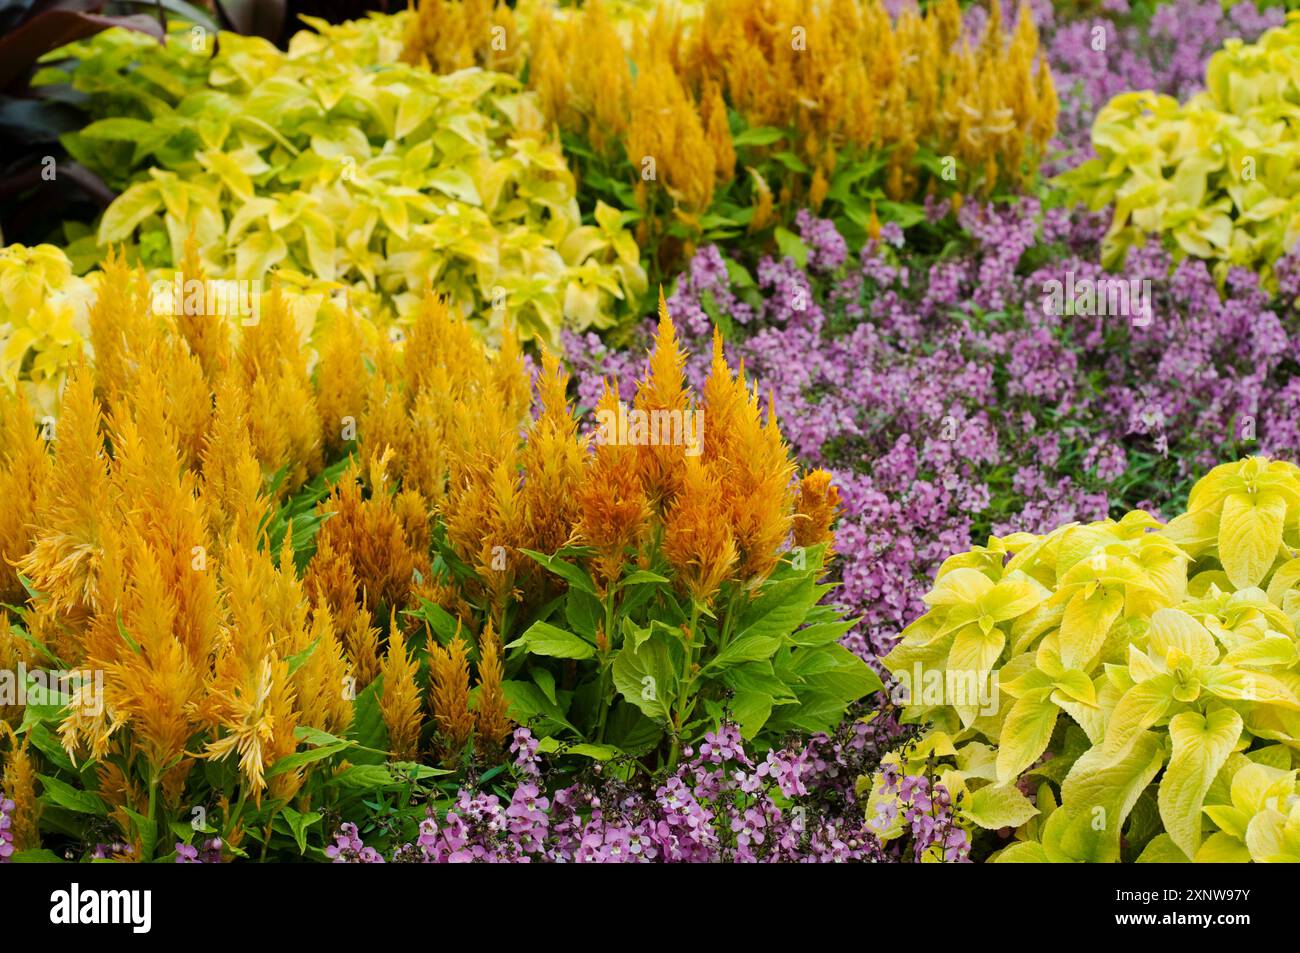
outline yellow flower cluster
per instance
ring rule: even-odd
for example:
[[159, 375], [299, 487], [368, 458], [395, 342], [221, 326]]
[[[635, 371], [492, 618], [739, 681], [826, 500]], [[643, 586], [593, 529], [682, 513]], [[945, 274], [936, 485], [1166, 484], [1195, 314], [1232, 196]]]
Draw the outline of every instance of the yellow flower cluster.
[[[504, 30], [527, 44], [527, 78], [549, 116], [605, 153], [620, 141], [634, 166], [652, 156], [656, 175], [688, 214], [707, 209], [714, 185], [735, 175], [735, 155], [726, 108], [737, 111], [749, 126], [792, 130], [814, 177], [809, 187], [815, 205], [825, 196], [840, 151], [890, 150], [886, 192], [895, 200], [913, 196], [924, 183], [913, 161], [920, 145], [953, 160], [951, 169], [938, 172], [962, 191], [988, 192], [997, 184], [1018, 186], [1054, 132], [1058, 101], [1032, 19], [1025, 8], [1010, 32], [1004, 27], [999, 3], [993, 3], [986, 31], [974, 45], [964, 36], [958, 0], [947, 0], [891, 18], [880, 0], [763, 0], [705, 0], [701, 4], [663, 7], [653, 14], [615, 16], [599, 1], [571, 10], [536, 2]], [[435, 69], [495, 62], [477, 52], [506, 13], [492, 4], [421, 0], [417, 26], [408, 33], [407, 57], [424, 56]], [[455, 30], [431, 34], [432, 23], [455, 22]]]
[[695, 85], [717, 78], [728, 100], [752, 125], [797, 129], [806, 159], [830, 176], [836, 149], [891, 149], [886, 190], [894, 200], [914, 195], [920, 180], [911, 161], [920, 143], [956, 160], [955, 179], [964, 188], [986, 191], [999, 182], [1019, 185], [1029, 156], [1041, 151], [1054, 132], [1057, 102], [1049, 68], [1038, 50], [1038, 36], [1028, 9], [1023, 8], [1009, 37], [1003, 26], [1000, 3], [990, 3], [990, 18], [982, 38], [973, 49], [963, 35], [958, 0], [941, 0], [920, 16], [909, 8], [892, 21], [880, 0], [831, 0], [810, 4], [789, 0], [748, 3], [743, 0], [708, 0], [700, 22], [682, 48], [685, 73]]
[[515, 18], [511, 7], [500, 0], [430, 0], [419, 5], [418, 12], [407, 22], [402, 57], [405, 62], [425, 65], [439, 73], [448, 73], [476, 66], [513, 73], [518, 67]]
[[[665, 311], [649, 371], [628, 409], [610, 389], [601, 409], [656, 422], [687, 412], [708, 418], [695, 448], [615, 435], [591, 447], [566, 396], [568, 380], [555, 355], [545, 352], [535, 391], [514, 333], [508, 326], [496, 351], [439, 297], [427, 295], [402, 346], [362, 331], [366, 321], [345, 310], [326, 329], [318, 363], [310, 375], [285, 297], [273, 289], [256, 322], [227, 333], [218, 316], [154, 311], [147, 276], [115, 256], [106, 262], [86, 320], [95, 358], [70, 373], [55, 420], [44, 427], [20, 390], [0, 395], [0, 601], [21, 609], [0, 616], [0, 661], [104, 672], [102, 705], [93, 708], [80, 688], [59, 731], [69, 757], [94, 759], [98, 791], [130, 840], [133, 816], [151, 816], [155, 802], [175, 812], [202, 761], [237, 763], [242, 791], [252, 802], [301, 800], [308, 775], [329, 762], [301, 757], [300, 746], [345, 735], [354, 717], [354, 697], [376, 679], [391, 759], [405, 761], [429, 755], [454, 764], [469, 745], [496, 758], [511, 727], [502, 636], [561, 584], [522, 552], [585, 545], [586, 567], [602, 587], [661, 548], [684, 591], [707, 603], [726, 580], [755, 584], [771, 573], [789, 533], [810, 545], [829, 542], [836, 497], [820, 471], [795, 485], [794, 465], [771, 412], [716, 352], [702, 395], [688, 391], [672, 322]], [[313, 512], [294, 491], [333, 474]], [[433, 631], [428, 612], [450, 621], [455, 631]], [[186, 275], [203, 280], [191, 242]]]

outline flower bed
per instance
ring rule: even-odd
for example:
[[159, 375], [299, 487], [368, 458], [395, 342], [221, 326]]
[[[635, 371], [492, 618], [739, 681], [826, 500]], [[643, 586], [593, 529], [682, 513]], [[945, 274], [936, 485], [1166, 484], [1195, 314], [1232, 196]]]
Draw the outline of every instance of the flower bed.
[[[48, 222], [34, 241], [0, 249], [0, 776], [0, 861], [668, 862], [1271, 861], [1294, 859], [1300, 521], [1300, 262], [1288, 216], [1290, 51], [1297, 20], [1245, 3], [903, 3], [643, 4], [423, 0], [414, 11], [341, 24], [312, 20], [280, 50], [262, 40], [173, 21], [163, 46], [143, 33], [106, 31], [47, 56], [31, 85], [82, 114], [62, 142], [80, 180], [120, 193], [94, 221]], [[1222, 156], [1255, 159], [1257, 178], [1235, 183]]]

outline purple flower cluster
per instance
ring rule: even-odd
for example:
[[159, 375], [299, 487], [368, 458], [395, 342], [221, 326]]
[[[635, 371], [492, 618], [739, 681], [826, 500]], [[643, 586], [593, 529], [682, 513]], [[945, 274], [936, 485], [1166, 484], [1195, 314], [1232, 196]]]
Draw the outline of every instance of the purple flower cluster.
[[951, 794], [942, 783], [933, 783], [927, 775], [903, 775], [895, 763], [882, 764], [879, 777], [885, 794], [894, 795], [893, 799], [879, 800], [876, 812], [869, 821], [869, 827], [882, 832], [892, 827], [901, 816], [911, 843], [911, 857], [919, 863], [926, 855], [940, 857], [946, 862], [957, 863], [970, 862], [971, 845], [969, 832], [958, 826], [953, 810]]
[[[867, 657], [888, 648], [900, 629], [923, 611], [921, 597], [941, 560], [994, 532], [1047, 530], [1066, 522], [1102, 519], [1115, 508], [1159, 508], [1179, 497], [1198, 473], [1246, 451], [1294, 458], [1300, 450], [1300, 331], [1294, 310], [1274, 302], [1250, 272], [1233, 272], [1221, 292], [1202, 262], [1189, 259], [1176, 265], [1155, 243], [1133, 251], [1120, 274], [1109, 275], [1096, 264], [1104, 223], [1099, 216], [1050, 208], [1027, 199], [1005, 206], [965, 205], [957, 218], [969, 238], [966, 253], [937, 258], [884, 240], [870, 243], [855, 260], [845, 260], [822, 220], [800, 216], [802, 239], [815, 252], [802, 269], [791, 259], [761, 259], [751, 280], [739, 275], [713, 246], [699, 250], [667, 301], [689, 353], [686, 374], [697, 386], [707, 373], [712, 315], [731, 319], [730, 353], [775, 401], [786, 439], [804, 462], [833, 470], [845, 507], [838, 533], [842, 584], [836, 596], [865, 618], [846, 643]], [[586, 407], [606, 375], [619, 379], [625, 396], [644, 363], [655, 322], [647, 321], [634, 345], [621, 352], [570, 337], [568, 356]], [[1141, 315], [1083, 316], [1050, 306], [1048, 286], [1122, 279], [1146, 297]], [[1278, 265], [1284, 296], [1300, 290], [1300, 267], [1291, 255]]]
[[1111, 0], [1094, 16], [1057, 23], [1049, 7], [1035, 6], [1035, 19], [1043, 34], [1061, 105], [1054, 159], [1046, 167], [1045, 174], [1060, 172], [1093, 156], [1089, 134], [1094, 116], [1114, 96], [1125, 91], [1150, 90], [1184, 99], [1203, 88], [1205, 65], [1228, 37], [1239, 37], [1250, 43], [1269, 28], [1282, 24], [1285, 12], [1276, 7], [1260, 9], [1247, 0], [1224, 11], [1219, 0], [1176, 0], [1158, 5], [1149, 22], [1134, 22], [1127, 2]]
[[357, 826], [353, 823], [343, 823], [335, 835], [335, 843], [325, 848], [325, 855], [332, 858], [334, 863], [384, 863], [384, 857], [373, 848], [367, 846], [362, 842]]
[[134, 847], [122, 841], [115, 841], [110, 843], [97, 843], [91, 853], [91, 859], [114, 859], [134, 855]]
[[[597, 764], [584, 779], [556, 787], [551, 795], [536, 742], [526, 728], [514, 735], [514, 786], [508, 798], [491, 791], [462, 789], [442, 816], [431, 809], [420, 824], [417, 842], [398, 847], [392, 860], [434, 863], [492, 863], [801, 862], [888, 861], [900, 859], [900, 849], [883, 847], [871, 832], [856, 793], [856, 781], [876, 768], [882, 754], [897, 743], [901, 729], [887, 713], [866, 722], [849, 718], [831, 737], [820, 733], [804, 742], [754, 758], [746, 749], [737, 727], [727, 723], [708, 736], [673, 773], [638, 786]], [[344, 824], [327, 854], [360, 860], [365, 851], [354, 825]]]
[[213, 864], [222, 862], [222, 840], [218, 837], [208, 839], [199, 848], [179, 841], [175, 846], [177, 864], [191, 864], [200, 863]]
[[15, 803], [0, 791], [0, 863], [9, 863], [14, 851], [14, 837], [12, 829], [12, 818], [15, 807]]

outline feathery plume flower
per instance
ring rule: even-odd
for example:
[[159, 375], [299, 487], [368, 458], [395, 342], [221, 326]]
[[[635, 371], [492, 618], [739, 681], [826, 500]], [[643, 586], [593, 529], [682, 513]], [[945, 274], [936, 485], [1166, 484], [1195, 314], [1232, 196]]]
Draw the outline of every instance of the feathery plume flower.
[[502, 745], [513, 727], [513, 723], [509, 716], [509, 705], [502, 688], [504, 673], [501, 657], [502, 646], [489, 620], [480, 636], [477, 693], [475, 713], [475, 746], [481, 755], [494, 756], [500, 753]]
[[403, 635], [397, 630], [395, 614], [390, 631], [387, 652], [382, 666], [383, 692], [380, 701], [380, 711], [388, 730], [389, 748], [396, 760], [413, 761], [417, 758], [422, 720], [421, 693], [416, 681], [417, 661], [408, 651]]
[[[598, 439], [585, 467], [583, 479], [577, 489], [577, 518], [575, 534], [581, 542], [596, 549], [597, 554], [593, 561], [598, 585], [607, 586], [619, 578], [629, 549], [637, 547], [650, 526], [651, 508], [637, 468], [638, 448], [615, 440]], [[617, 381], [606, 381], [604, 392], [595, 410], [598, 419], [618, 420], [621, 408]]]
[[100, 405], [94, 395], [94, 379], [89, 369], [80, 369], [70, 376], [59, 415], [58, 434], [46, 514], [29, 551], [18, 562], [18, 570], [32, 580], [35, 588], [45, 594], [54, 611], [68, 612], [99, 608], [99, 575], [102, 562], [104, 529], [118, 511], [115, 492], [109, 483]]
[[730, 522], [718, 516], [725, 511], [726, 504], [722, 480], [711, 464], [695, 456], [685, 459], [683, 486], [664, 519], [663, 552], [687, 592], [702, 605], [710, 603], [721, 585], [735, 569], [738, 558], [737, 544]]
[[537, 381], [540, 411], [529, 430], [521, 457], [523, 480], [520, 502], [523, 512], [523, 537], [528, 548], [551, 554], [568, 543], [577, 514], [576, 488], [581, 478], [585, 454], [583, 444], [577, 436], [577, 424], [567, 399], [568, 374], [562, 371], [558, 357], [548, 349], [543, 349], [542, 370]]
[[307, 658], [291, 676], [302, 724], [335, 735], [342, 735], [352, 723], [353, 713], [349, 688], [353, 676], [331, 613], [326, 605], [317, 603], [311, 614], [311, 628], [306, 634]]
[[831, 475], [827, 470], [819, 469], [806, 474], [800, 482], [798, 498], [793, 523], [793, 536], [795, 545], [805, 547], [826, 544], [827, 548], [824, 557], [824, 564], [828, 565], [833, 555], [834, 533], [831, 526], [839, 514], [840, 495], [838, 487], [833, 484]]
[[[29, 739], [25, 738], [20, 742], [13, 730], [7, 723], [0, 723], [0, 738], [7, 738], [10, 749], [5, 759], [3, 772], [0, 776], [0, 795], [6, 803], [0, 807], [0, 830], [7, 834], [0, 846], [0, 855], [7, 858], [12, 852], [36, 849], [40, 846], [39, 826], [41, 806], [36, 793], [36, 773], [28, 749]], [[8, 854], [3, 850], [7, 845], [11, 849]]]
[[[221, 759], [233, 753], [239, 754], [239, 770], [252, 788], [257, 804], [268, 787], [267, 772], [279, 759], [295, 750], [294, 730], [297, 722], [292, 710], [293, 696], [288, 686], [288, 663], [268, 655], [247, 672], [242, 681], [228, 686], [213, 686], [212, 693], [219, 706], [224, 734], [207, 743], [205, 754], [212, 759]], [[291, 796], [300, 785], [303, 777], [302, 767], [280, 773], [269, 780], [274, 786], [270, 792], [276, 796]]]
[[447, 647], [432, 642], [428, 649], [430, 672], [430, 701], [438, 732], [439, 747], [445, 764], [458, 764], [461, 755], [469, 741], [474, 729], [474, 716], [470, 708], [470, 691], [466, 644], [458, 631]]
[[633, 401], [633, 408], [641, 413], [651, 432], [645, 440], [638, 441], [638, 464], [646, 494], [652, 505], [661, 512], [676, 498], [683, 481], [682, 461], [686, 456], [685, 447], [660, 440], [662, 422], [685, 421], [687, 413], [693, 410], [684, 377], [685, 356], [678, 347], [676, 331], [661, 289], [658, 308], [659, 324], [646, 375], [638, 384]]
[[[173, 312], [177, 327], [189, 350], [198, 360], [205, 378], [212, 383], [220, 379], [229, 368], [231, 360], [231, 329], [222, 315], [208, 314], [207, 309], [207, 294], [197, 297], [193, 304], [173, 302]], [[186, 238], [179, 273], [182, 288], [191, 287], [190, 282], [204, 283], [207, 279], [195, 237], [192, 233]]]

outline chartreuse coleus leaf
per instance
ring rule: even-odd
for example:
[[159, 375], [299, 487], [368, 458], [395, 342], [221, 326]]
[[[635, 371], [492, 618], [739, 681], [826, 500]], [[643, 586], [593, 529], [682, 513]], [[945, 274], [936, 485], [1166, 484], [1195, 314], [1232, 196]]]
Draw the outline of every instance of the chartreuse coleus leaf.
[[1270, 461], [1262, 457], [1251, 457], [1241, 461], [1216, 467], [1197, 484], [1189, 498], [1189, 515], [1200, 514], [1203, 520], [1218, 519], [1216, 538], [1218, 557], [1229, 580], [1239, 589], [1259, 585], [1272, 567], [1283, 544], [1285, 526], [1300, 512], [1300, 474], [1295, 465], [1281, 461]]
[[1018, 789], [1015, 784], [1007, 785], [988, 785], [975, 790], [963, 812], [968, 818], [981, 827], [994, 830], [1010, 827], [1018, 827], [1040, 812]]
[[1097, 746], [1080, 756], [1062, 784], [1062, 806], [1049, 817], [1042, 834], [1042, 844], [1049, 858], [1056, 862], [1072, 861], [1111, 862], [1119, 859], [1121, 834], [1125, 821], [1144, 790], [1159, 771], [1164, 759], [1163, 747], [1158, 736], [1148, 732], [1133, 744], [1122, 758], [1109, 761]]
[[[1219, 829], [1205, 839], [1194, 858], [1199, 862], [1247, 862], [1251, 860], [1268, 861], [1268, 856], [1254, 857], [1248, 845], [1253, 827], [1255, 844], [1270, 852], [1273, 848], [1274, 816], [1282, 813], [1295, 795], [1297, 771], [1255, 762], [1240, 755], [1232, 755], [1224, 771], [1230, 773], [1228, 803], [1206, 803], [1202, 809], [1207, 819]], [[1286, 753], [1285, 760], [1290, 764], [1290, 756]]]
[[1188, 857], [1196, 854], [1201, 842], [1201, 816], [1204, 799], [1214, 778], [1239, 740], [1243, 726], [1242, 716], [1230, 708], [1220, 707], [1204, 716], [1197, 712], [1183, 712], [1170, 719], [1169, 731], [1173, 747], [1170, 761], [1159, 787], [1158, 802], [1161, 818], [1171, 839]]
[[1293, 21], [1266, 32], [1255, 44], [1229, 43], [1210, 59], [1203, 91], [1181, 104], [1173, 98], [1147, 91], [1120, 93], [1098, 112], [1091, 133], [1097, 156], [1060, 177], [1059, 184], [1096, 211], [1113, 202], [1113, 219], [1103, 243], [1103, 259], [1109, 267], [1122, 263], [1126, 251], [1155, 232], [1178, 254], [1210, 259], [1216, 277], [1223, 278], [1231, 266], [1245, 266], [1269, 274], [1269, 265], [1286, 249], [1298, 202], [1286, 179], [1294, 167], [1299, 119], [1290, 108], [1300, 90], [1294, 67], [1294, 50], [1300, 41], [1300, 23]]
[[1052, 687], [1044, 687], [1028, 691], [1016, 700], [1006, 718], [998, 741], [997, 772], [999, 783], [1008, 783], [1033, 764], [1047, 748], [1060, 710], [1051, 700]]
[[[1062, 528], [1041, 536], [1020, 534], [945, 560], [921, 617], [912, 622], [883, 662], [901, 685], [931, 671], [943, 681], [964, 673], [985, 674], [994, 685], [995, 709], [968, 716], [966, 698], [924, 692], [901, 696], [902, 721], [932, 725], [922, 739], [947, 738], [926, 763], [902, 762], [902, 769], [931, 772], [962, 793], [966, 819], [977, 826], [1016, 822], [1018, 843], [998, 854], [1004, 861], [1114, 861], [1139, 850], [1141, 861], [1232, 861], [1300, 858], [1300, 810], [1293, 809], [1300, 745], [1300, 525], [1300, 482], [1294, 465], [1253, 458], [1217, 468], [1193, 488], [1188, 513], [1164, 527], [1145, 514]], [[1041, 786], [1033, 805], [1016, 800], [1028, 774]], [[1011, 597], [1010, 579], [1034, 598]]]

